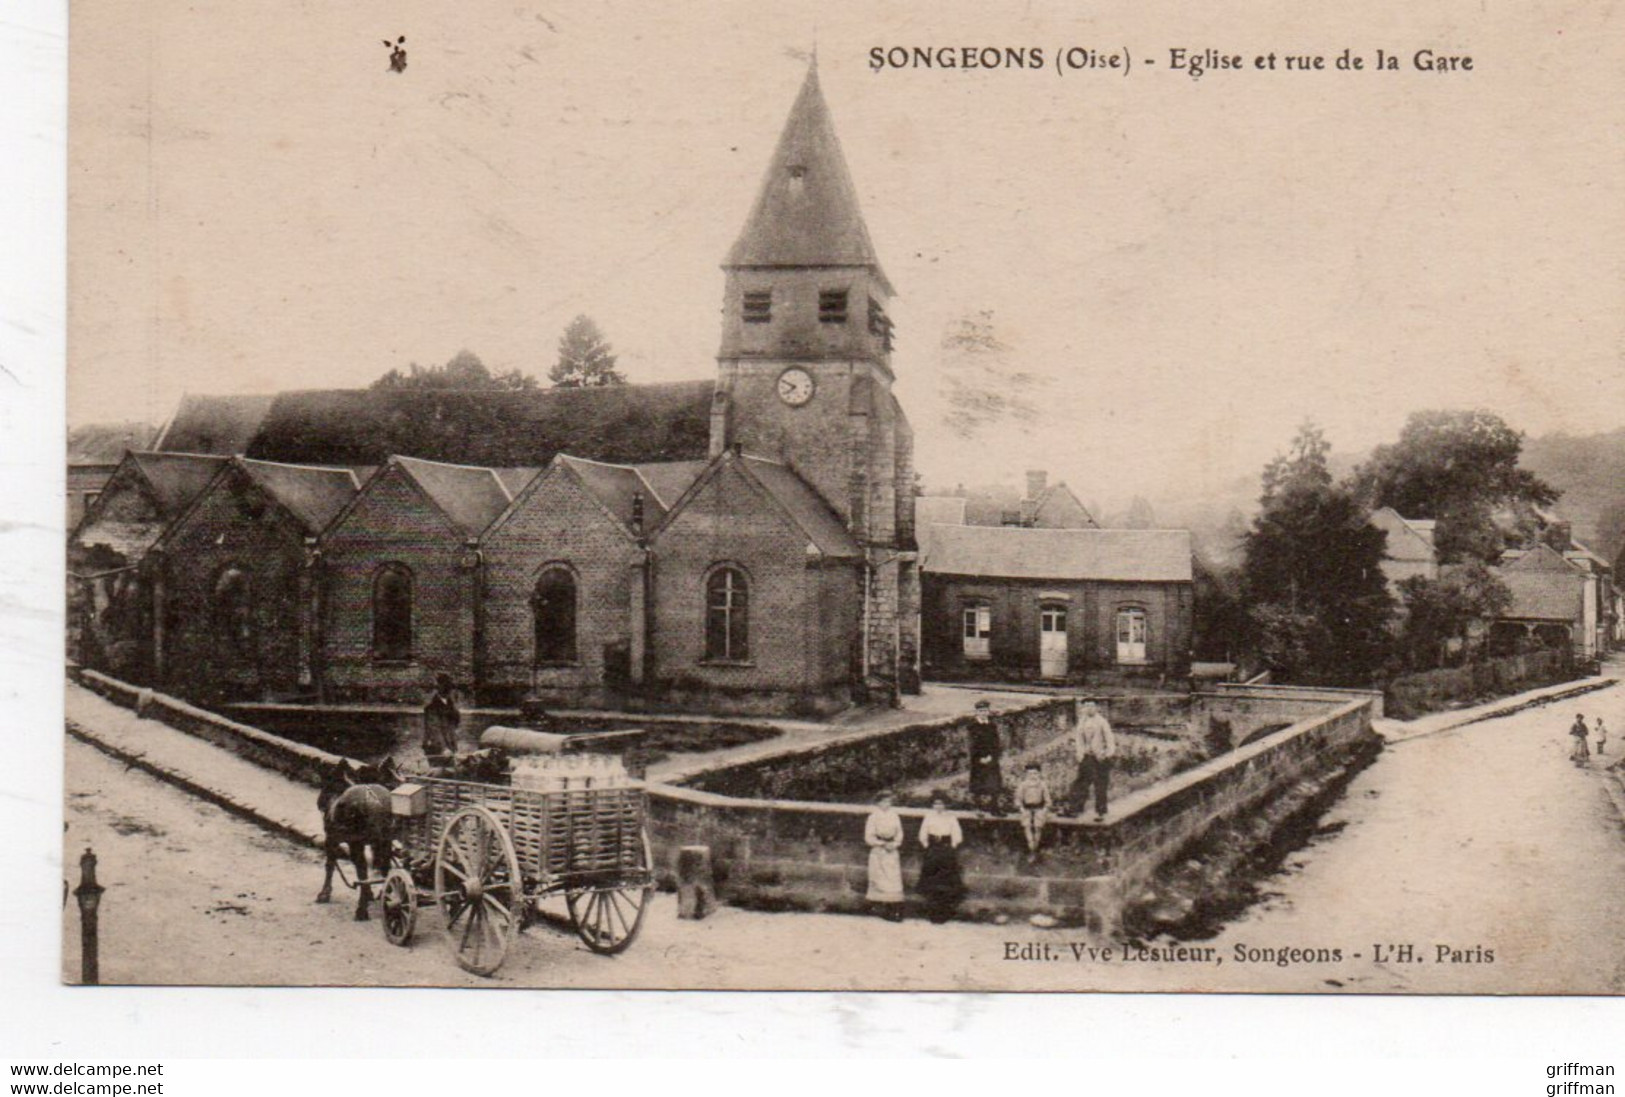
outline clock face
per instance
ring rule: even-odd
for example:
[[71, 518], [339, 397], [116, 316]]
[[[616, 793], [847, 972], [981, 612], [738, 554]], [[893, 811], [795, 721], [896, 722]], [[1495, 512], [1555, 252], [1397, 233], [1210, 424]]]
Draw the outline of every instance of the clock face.
[[777, 392], [781, 400], [788, 405], [794, 407], [803, 406], [811, 400], [814, 394], [815, 384], [813, 377], [806, 371], [800, 368], [791, 368], [784, 371], [779, 377], [777, 383]]

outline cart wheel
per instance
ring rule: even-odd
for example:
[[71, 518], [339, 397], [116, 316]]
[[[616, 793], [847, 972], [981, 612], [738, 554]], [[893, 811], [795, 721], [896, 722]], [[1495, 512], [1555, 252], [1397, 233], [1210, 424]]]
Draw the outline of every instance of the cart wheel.
[[383, 928], [386, 938], [393, 944], [404, 947], [410, 942], [414, 934], [417, 912], [417, 902], [415, 884], [410, 874], [404, 868], [396, 867], [390, 870], [383, 885], [381, 902]]
[[576, 932], [589, 949], [598, 954], [613, 955], [625, 951], [636, 939], [644, 919], [648, 900], [654, 889], [652, 873], [647, 872], [652, 862], [647, 837], [643, 840], [641, 868], [649, 878], [645, 883], [566, 892], [567, 907]]
[[501, 966], [518, 932], [526, 899], [516, 854], [510, 838], [498, 818], [482, 806], [469, 806], [456, 813], [441, 832], [435, 862], [435, 890], [454, 957], [464, 969], [484, 977], [492, 974]]

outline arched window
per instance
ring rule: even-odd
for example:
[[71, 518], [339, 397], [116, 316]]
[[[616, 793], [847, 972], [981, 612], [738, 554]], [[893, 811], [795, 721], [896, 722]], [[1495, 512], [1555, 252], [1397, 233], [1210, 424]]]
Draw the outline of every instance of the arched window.
[[1116, 652], [1117, 662], [1123, 664], [1140, 664], [1147, 662], [1148, 638], [1148, 623], [1146, 610], [1136, 607], [1127, 607], [1116, 610]]
[[577, 595], [575, 578], [567, 568], [555, 566], [544, 570], [538, 579], [531, 600], [533, 615], [535, 647], [535, 660], [537, 664], [571, 662], [577, 659]]
[[987, 602], [970, 602], [962, 607], [962, 647], [964, 657], [969, 660], [985, 660], [990, 658], [991, 608]]
[[253, 649], [255, 629], [251, 580], [249, 574], [240, 567], [233, 565], [225, 568], [218, 574], [212, 589], [211, 618], [216, 635], [224, 637], [237, 652], [247, 652]]
[[706, 582], [705, 657], [709, 660], [738, 661], [749, 658], [748, 584], [744, 573], [737, 568], [726, 566], [713, 571]]
[[386, 661], [405, 661], [411, 659], [413, 631], [413, 574], [403, 565], [392, 563], [383, 566], [375, 573], [372, 592], [372, 654], [375, 659]]

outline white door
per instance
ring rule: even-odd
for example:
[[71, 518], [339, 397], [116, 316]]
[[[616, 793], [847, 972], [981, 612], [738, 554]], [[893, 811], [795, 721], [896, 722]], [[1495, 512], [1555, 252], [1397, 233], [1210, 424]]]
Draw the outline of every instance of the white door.
[[968, 660], [986, 661], [990, 656], [991, 612], [989, 605], [977, 604], [964, 607], [962, 614], [963, 655]]
[[1137, 664], [1146, 662], [1147, 634], [1147, 624], [1145, 611], [1138, 609], [1119, 610], [1116, 619], [1116, 636], [1117, 662], [1127, 664]]
[[1042, 677], [1057, 678], [1066, 676], [1068, 665], [1067, 616], [1065, 607], [1045, 606], [1040, 609], [1040, 669]]

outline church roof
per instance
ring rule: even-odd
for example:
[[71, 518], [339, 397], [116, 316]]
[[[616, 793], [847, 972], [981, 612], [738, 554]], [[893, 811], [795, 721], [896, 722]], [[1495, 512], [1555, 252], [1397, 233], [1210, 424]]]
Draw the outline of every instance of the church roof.
[[223, 455], [227, 456], [245, 454], [270, 410], [276, 397], [268, 395], [188, 395], [183, 396], [174, 416], [159, 434], [152, 448], [159, 451]]
[[1181, 530], [1065, 529], [983, 526], [932, 525], [919, 527], [922, 572], [994, 578], [1158, 582], [1188, 582], [1193, 579], [1191, 533]]
[[817, 492], [788, 467], [777, 462], [755, 457], [745, 456], [740, 463], [780, 505], [825, 556], [854, 557], [862, 555], [862, 550], [836, 514]]
[[506, 508], [512, 500], [493, 469], [441, 463], [396, 455], [390, 460], [410, 477], [453, 524], [467, 537], [479, 536]]
[[203, 491], [229, 458], [223, 456], [182, 453], [163, 453], [142, 451], [130, 453], [129, 457], [149, 486], [161, 514], [166, 517], [174, 517]]
[[313, 534], [323, 531], [357, 492], [360, 485], [354, 474], [348, 469], [289, 465], [238, 458], [236, 463], [254, 483], [279, 502]]
[[745, 226], [725, 259], [725, 267], [872, 267], [888, 293], [892, 289], [881, 267], [860, 210], [857, 193], [820, 88], [815, 65], [810, 68], [787, 121]]
[[556, 461], [575, 473], [586, 487], [610, 513], [624, 526], [631, 528], [635, 497], [641, 496], [644, 501], [643, 521], [645, 528], [652, 528], [665, 514], [666, 508], [637, 468], [591, 461], [561, 454]]
[[185, 397], [156, 449], [245, 456], [282, 463], [355, 467], [380, 465], [391, 455], [402, 454], [423, 459], [507, 470], [545, 467], [559, 451], [611, 462], [631, 463], [701, 459], [707, 454], [712, 380], [673, 383], [527, 391], [394, 389], [304, 390], [265, 396]]
[[637, 464], [636, 469], [648, 484], [663, 508], [669, 510], [707, 467], [709, 460], [687, 460], [666, 462]]

